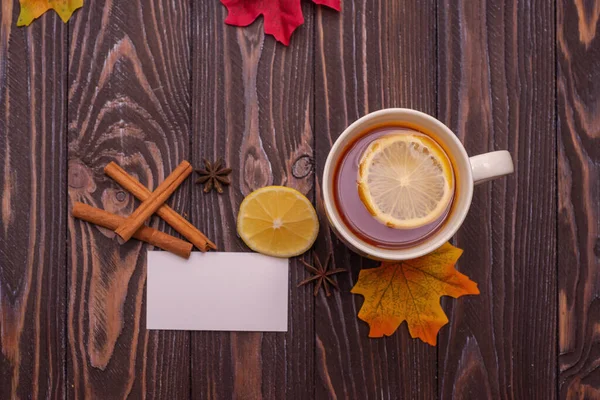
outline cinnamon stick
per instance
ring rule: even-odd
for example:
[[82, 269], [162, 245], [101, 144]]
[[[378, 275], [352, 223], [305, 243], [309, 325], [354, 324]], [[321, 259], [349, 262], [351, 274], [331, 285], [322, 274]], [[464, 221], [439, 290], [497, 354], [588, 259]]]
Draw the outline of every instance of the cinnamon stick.
[[[164, 204], [155, 212], [179, 233], [196, 246], [199, 250], [204, 251], [211, 249], [217, 249], [216, 245], [212, 242], [200, 231], [197, 228], [166, 204]], [[145, 201], [150, 196], [151, 192], [143, 185], [114, 162], [110, 162], [104, 169], [105, 173], [141, 201]]]
[[[187, 259], [190, 255], [192, 248], [192, 244], [147, 226], [142, 226], [134, 233], [133, 237], [143, 241]], [[113, 230], [117, 229], [125, 220], [125, 218], [79, 202], [76, 202], [73, 207], [72, 215], [76, 218]]]
[[138, 228], [143, 225], [146, 220], [159, 209], [168, 198], [187, 177], [192, 172], [192, 168], [189, 162], [183, 161], [151, 194], [147, 199], [143, 201], [140, 205], [115, 231], [122, 239], [126, 241], [130, 239]]

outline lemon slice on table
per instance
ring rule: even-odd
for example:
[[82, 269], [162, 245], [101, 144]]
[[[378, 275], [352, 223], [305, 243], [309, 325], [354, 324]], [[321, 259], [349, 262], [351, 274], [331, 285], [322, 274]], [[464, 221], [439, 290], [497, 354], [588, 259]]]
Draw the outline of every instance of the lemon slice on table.
[[454, 179], [451, 163], [441, 147], [427, 136], [414, 134], [399, 134], [381, 137], [372, 142], [365, 151], [360, 161], [358, 183], [359, 196], [371, 214], [380, 222], [392, 228], [401, 229], [417, 228], [433, 222], [443, 214], [452, 200], [454, 191]]
[[319, 225], [316, 212], [310, 201], [301, 193], [295, 189], [279, 186], [269, 186], [254, 191], [245, 198], [240, 206], [237, 222], [238, 233], [246, 245], [254, 251], [271, 256], [287, 258], [299, 255], [307, 251], [315, 241], [319, 230]]

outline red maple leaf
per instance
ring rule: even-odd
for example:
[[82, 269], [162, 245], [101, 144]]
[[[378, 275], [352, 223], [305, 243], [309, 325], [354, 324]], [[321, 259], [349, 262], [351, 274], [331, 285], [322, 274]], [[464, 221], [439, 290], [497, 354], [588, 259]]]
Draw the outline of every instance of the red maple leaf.
[[[228, 25], [243, 26], [247, 26], [254, 22], [259, 15], [263, 15], [264, 19], [264, 29], [266, 34], [272, 34], [279, 41], [285, 45], [289, 45], [289, 41], [292, 34], [297, 27], [303, 24], [304, 20], [300, 4], [300, 0], [220, 0], [228, 10], [228, 15], [225, 21]], [[325, 5], [339, 11], [341, 10], [341, 0], [311, 0], [315, 3]]]

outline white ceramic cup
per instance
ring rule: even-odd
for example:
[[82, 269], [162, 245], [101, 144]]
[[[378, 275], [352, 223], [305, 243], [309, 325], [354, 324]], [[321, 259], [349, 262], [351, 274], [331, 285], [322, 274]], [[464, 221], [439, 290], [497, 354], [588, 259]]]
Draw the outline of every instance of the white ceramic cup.
[[[349, 126], [339, 137], [331, 148], [325, 165], [323, 177], [323, 194], [326, 213], [331, 226], [339, 238], [346, 243], [349, 248], [362, 255], [373, 259], [394, 261], [412, 259], [425, 255], [439, 248], [455, 234], [462, 224], [471, 205], [474, 185], [513, 173], [514, 169], [512, 159], [508, 151], [496, 151], [472, 157], [468, 156], [462, 144], [453, 132], [441, 122], [429, 115], [412, 109], [392, 108], [373, 112], [361, 118]], [[445, 150], [452, 161], [454, 172], [458, 177], [454, 203], [450, 212], [442, 227], [424, 240], [410, 247], [399, 249], [387, 249], [378, 247], [366, 242], [355, 235], [344, 223], [334, 203], [334, 179], [335, 167], [346, 149], [357, 137], [374, 128], [387, 125], [395, 126], [404, 125], [418, 127], [425, 133], [430, 132]]]

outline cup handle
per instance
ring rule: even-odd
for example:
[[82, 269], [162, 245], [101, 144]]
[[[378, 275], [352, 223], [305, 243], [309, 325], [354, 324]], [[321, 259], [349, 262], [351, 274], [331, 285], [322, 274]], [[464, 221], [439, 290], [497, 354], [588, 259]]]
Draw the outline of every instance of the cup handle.
[[473, 179], [475, 185], [485, 182], [510, 174], [514, 172], [514, 167], [511, 155], [508, 151], [502, 150], [483, 154], [472, 157], [470, 157]]

